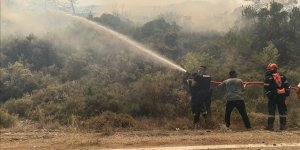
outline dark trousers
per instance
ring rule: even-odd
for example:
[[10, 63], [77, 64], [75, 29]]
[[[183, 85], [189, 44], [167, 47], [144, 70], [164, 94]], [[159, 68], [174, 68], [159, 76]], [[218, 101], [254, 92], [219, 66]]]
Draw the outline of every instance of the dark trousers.
[[268, 121], [268, 126], [272, 128], [275, 120], [275, 116], [276, 108], [277, 106], [278, 110], [280, 117], [280, 125], [285, 127], [286, 123], [287, 107], [285, 103], [285, 101], [286, 97], [283, 95], [274, 95], [270, 97], [268, 101], [268, 114], [269, 112]]
[[229, 127], [230, 125], [230, 119], [231, 113], [235, 107], [236, 108], [239, 112], [243, 120], [244, 124], [246, 128], [250, 128], [251, 127], [249, 119], [246, 111], [245, 104], [243, 100], [235, 100], [233, 101], [227, 101], [226, 105], [225, 120], [226, 126]]
[[194, 92], [196, 93], [192, 93], [192, 98], [191, 102], [192, 112], [194, 115], [194, 124], [200, 122], [200, 114], [202, 114], [206, 122], [208, 117], [209, 118], [210, 118], [211, 112], [210, 105], [211, 107], [211, 92]]
[[211, 100], [212, 92], [210, 92], [206, 94], [204, 99], [205, 103], [204, 101], [207, 113], [207, 116], [210, 121], [211, 117]]

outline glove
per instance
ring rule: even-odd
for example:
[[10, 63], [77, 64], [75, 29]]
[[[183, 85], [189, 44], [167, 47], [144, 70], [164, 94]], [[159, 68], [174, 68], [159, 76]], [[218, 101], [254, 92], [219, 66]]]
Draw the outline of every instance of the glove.
[[285, 101], [285, 105], [288, 105], [289, 100], [288, 99], [286, 96]]
[[183, 75], [184, 80], [185, 79], [189, 79], [187, 78], [191, 75], [190, 74], [189, 72], [185, 72]]
[[193, 85], [192, 84], [192, 81], [193, 80], [189, 79], [186, 81], [189, 86]]

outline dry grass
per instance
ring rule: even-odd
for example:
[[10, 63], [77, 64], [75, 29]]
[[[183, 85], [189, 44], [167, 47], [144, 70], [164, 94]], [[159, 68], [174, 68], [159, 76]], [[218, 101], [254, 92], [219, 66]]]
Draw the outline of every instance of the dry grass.
[[205, 130], [188, 130], [170, 131], [162, 130], [140, 131], [114, 132], [116, 133], [112, 135], [106, 135], [102, 132], [98, 133], [88, 133], [80, 132], [76, 133], [61, 131], [54, 131], [52, 132], [40, 130], [32, 132], [27, 131], [21, 132], [13, 132], [5, 130], [1, 130], [1, 148], [8, 149], [81, 149], [92, 149], [115, 148], [131, 148], [155, 146], [168, 146], [201, 145], [228, 144], [243, 144], [264, 143], [268, 144], [279, 143], [295, 143], [300, 142], [300, 135], [299, 131], [277, 132], [271, 132], [258, 130], [246, 131], [229, 131], [215, 130], [211, 131]]

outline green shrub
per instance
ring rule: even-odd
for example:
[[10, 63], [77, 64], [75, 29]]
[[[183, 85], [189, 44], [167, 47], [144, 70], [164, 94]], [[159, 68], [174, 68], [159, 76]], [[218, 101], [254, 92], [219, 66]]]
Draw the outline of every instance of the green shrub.
[[299, 127], [300, 127], [300, 110], [294, 109], [293, 108], [290, 112], [289, 118], [292, 125]]
[[14, 99], [7, 101], [4, 105], [4, 107], [9, 113], [14, 114], [18, 114], [19, 117], [25, 117], [27, 116], [27, 112], [30, 110], [32, 103], [33, 102], [29, 99], [23, 98], [24, 99], [20, 99], [16, 100]]
[[0, 110], [0, 128], [8, 128], [14, 125], [17, 119], [17, 116], [9, 114], [8, 112], [1, 109]]
[[50, 103], [45, 103], [38, 106], [31, 110], [28, 114], [29, 118], [33, 120], [40, 121], [40, 123], [45, 123], [52, 122], [56, 121], [57, 116], [58, 118], [58, 113], [61, 109], [61, 106], [59, 104], [52, 102], [48, 102]]
[[56, 116], [55, 120], [56, 119], [62, 124], [71, 125], [73, 126], [78, 123], [78, 119], [79, 121], [81, 117], [79, 116], [83, 116], [86, 108], [84, 100], [79, 96], [76, 95], [66, 98], [65, 102], [61, 103], [59, 103], [55, 104], [60, 106], [58, 109], [60, 110], [55, 114]]

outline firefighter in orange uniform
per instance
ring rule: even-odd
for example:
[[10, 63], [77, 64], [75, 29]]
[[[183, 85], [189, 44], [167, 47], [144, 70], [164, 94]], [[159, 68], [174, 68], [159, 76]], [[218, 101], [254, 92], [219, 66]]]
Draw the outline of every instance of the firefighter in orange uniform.
[[287, 105], [286, 106], [287, 100], [285, 99], [289, 96], [290, 92], [290, 86], [286, 78], [283, 74], [277, 72], [278, 68], [279, 67], [275, 64], [269, 64], [267, 67], [267, 71], [265, 75], [265, 80], [264, 85], [265, 93], [268, 98], [268, 123], [266, 129], [272, 131], [274, 130], [275, 112], [277, 106], [280, 117], [280, 130], [286, 130], [286, 125]]

